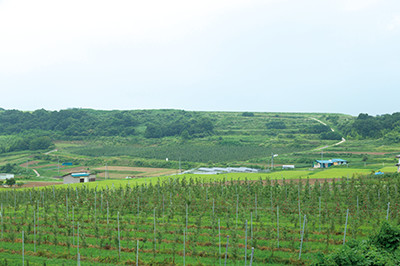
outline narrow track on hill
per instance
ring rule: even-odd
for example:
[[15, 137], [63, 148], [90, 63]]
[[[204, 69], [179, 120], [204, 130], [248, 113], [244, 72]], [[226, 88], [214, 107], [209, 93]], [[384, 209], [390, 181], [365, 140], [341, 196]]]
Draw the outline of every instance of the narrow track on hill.
[[[347, 141], [346, 140], [343, 136], [342, 139], [342, 140], [336, 143], [331, 145], [327, 145], [319, 148], [314, 149], [314, 151], [323, 150], [330, 147], [337, 146]], [[328, 125], [322, 121], [316, 118], [312, 117], [310, 118], [322, 124], [323, 125], [330, 127], [331, 131], [334, 132], [336, 131]]]

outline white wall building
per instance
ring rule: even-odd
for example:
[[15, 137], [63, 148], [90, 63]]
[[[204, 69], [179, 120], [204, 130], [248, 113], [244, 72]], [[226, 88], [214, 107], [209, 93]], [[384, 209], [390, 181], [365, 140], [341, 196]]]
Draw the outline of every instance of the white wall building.
[[81, 172], [77, 173], [70, 173], [63, 176], [63, 184], [67, 184], [80, 183], [92, 182], [96, 181], [96, 175], [84, 172]]
[[14, 178], [14, 174], [2, 173], [0, 173], [0, 180], [4, 180]]

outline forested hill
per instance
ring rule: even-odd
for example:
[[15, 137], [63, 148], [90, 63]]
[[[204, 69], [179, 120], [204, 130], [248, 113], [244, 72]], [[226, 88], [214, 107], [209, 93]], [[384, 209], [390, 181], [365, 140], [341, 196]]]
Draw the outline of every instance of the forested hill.
[[[158, 138], [183, 134], [189, 136], [201, 136], [212, 134], [213, 130], [213, 123], [198, 112], [189, 112], [178, 110], [165, 110], [103, 111], [87, 109], [70, 109], [58, 111], [48, 111], [41, 109], [31, 112], [26, 112], [15, 110], [6, 110], [0, 111], [0, 135], [26, 134], [47, 135], [60, 139], [69, 139], [77, 137], [116, 136], [143, 135], [149, 138]], [[137, 129], [145, 127], [145, 131], [137, 131]]]
[[339, 124], [339, 128], [343, 135], [349, 138], [364, 139], [382, 139], [389, 143], [400, 143], [400, 113], [387, 114], [376, 116], [371, 116], [367, 114], [361, 113], [358, 117], [352, 120], [346, 121], [345, 123]]
[[[371, 116], [367, 114], [361, 114], [357, 117], [338, 114], [310, 114], [231, 112], [197, 112], [178, 110], [155, 110], [107, 111], [87, 109], [71, 109], [56, 111], [49, 111], [42, 109], [31, 112], [0, 109], [0, 137], [17, 136], [11, 140], [7, 139], [7, 145], [0, 148], [0, 152], [30, 149], [38, 149], [49, 148], [53, 140], [88, 140], [100, 137], [131, 137], [147, 139], [160, 139], [166, 137], [178, 137], [185, 140], [215, 136], [219, 137], [218, 142], [222, 144], [227, 143], [234, 145], [239, 144], [246, 144], [246, 136], [261, 136], [256, 140], [251, 140], [253, 145], [261, 145], [265, 139], [276, 139], [275, 143], [285, 144], [285, 141], [291, 145], [299, 145], [306, 140], [339, 140], [343, 137], [350, 139], [380, 139], [390, 142], [400, 143], [400, 113]], [[326, 123], [328, 126], [311, 119], [315, 117]], [[234, 139], [226, 136], [244, 136]], [[337, 130], [331, 132], [331, 127]]]

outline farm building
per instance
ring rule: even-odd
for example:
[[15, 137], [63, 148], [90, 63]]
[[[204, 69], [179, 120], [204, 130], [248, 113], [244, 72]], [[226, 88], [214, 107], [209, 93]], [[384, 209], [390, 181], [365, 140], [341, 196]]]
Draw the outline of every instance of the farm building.
[[0, 180], [4, 180], [14, 178], [14, 174], [2, 173], [0, 173]]
[[218, 167], [210, 168], [200, 167], [200, 168], [187, 171], [183, 172], [185, 173], [200, 174], [213, 174], [232, 173], [255, 173], [260, 172], [258, 171], [260, 170], [251, 168], [243, 167], [232, 167], [222, 168]]
[[313, 167], [316, 168], [327, 168], [332, 166], [341, 165], [347, 164], [347, 161], [342, 159], [331, 159], [329, 160], [315, 160], [313, 164]]
[[96, 181], [96, 175], [84, 172], [80, 172], [78, 173], [70, 173], [63, 176], [63, 184], [81, 183], [92, 182]]
[[282, 169], [295, 169], [295, 165], [282, 165]]

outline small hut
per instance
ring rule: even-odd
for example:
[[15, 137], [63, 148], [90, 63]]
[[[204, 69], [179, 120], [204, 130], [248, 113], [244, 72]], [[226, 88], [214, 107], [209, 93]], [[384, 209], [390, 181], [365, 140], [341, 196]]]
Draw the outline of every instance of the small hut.
[[92, 182], [96, 181], [96, 175], [85, 172], [79, 172], [77, 173], [70, 173], [63, 176], [63, 184], [81, 183]]

